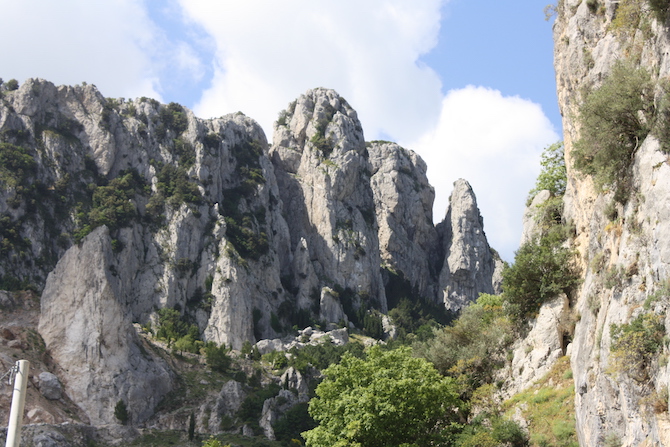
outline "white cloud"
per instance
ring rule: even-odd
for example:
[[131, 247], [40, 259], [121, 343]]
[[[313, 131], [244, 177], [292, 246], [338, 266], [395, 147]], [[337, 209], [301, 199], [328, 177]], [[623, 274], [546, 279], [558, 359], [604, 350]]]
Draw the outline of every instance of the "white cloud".
[[260, 0], [211, 2], [204, 0], [180, 0], [189, 19], [204, 27], [217, 43], [215, 71], [211, 86], [204, 94], [196, 110], [196, 114], [207, 117], [221, 115], [239, 110], [259, 121], [269, 134], [278, 112], [307, 89], [321, 86], [335, 89], [348, 100], [357, 111], [368, 139], [386, 135], [398, 139], [416, 138], [432, 126], [440, 110], [441, 84], [438, 76], [432, 69], [418, 62], [419, 57], [435, 46], [440, 24], [440, 7], [444, 0], [425, 0], [409, 2], [400, 0], [317, 2], [306, 0], [287, 0], [280, 2], [265, 2]]
[[85, 0], [61, 0], [57, 2], [34, 0], [1, 0], [0, 5], [0, 39], [4, 44], [0, 46], [1, 76], [6, 80], [14, 77], [21, 82], [27, 78], [40, 77], [58, 84], [76, 84], [84, 81], [96, 84], [105, 96], [135, 97], [144, 95], [161, 98], [157, 91], [158, 76], [152, 69], [150, 57], [155, 30], [147, 16], [141, 1], [121, 0], [110, 2], [101, 2]]
[[539, 159], [543, 149], [560, 138], [538, 104], [516, 97], [504, 97], [498, 90], [469, 86], [462, 89], [450, 91], [443, 99], [441, 113], [437, 126], [414, 143], [408, 143], [407, 147], [416, 150], [427, 163], [429, 180], [436, 190], [434, 214], [436, 220], [442, 220], [447, 208], [454, 181], [460, 177], [469, 181], [477, 197], [479, 208], [484, 218], [485, 230], [491, 246], [498, 250], [506, 261], [513, 261], [513, 253], [518, 247], [522, 228], [521, 221], [527, 194], [533, 186], [540, 168]]

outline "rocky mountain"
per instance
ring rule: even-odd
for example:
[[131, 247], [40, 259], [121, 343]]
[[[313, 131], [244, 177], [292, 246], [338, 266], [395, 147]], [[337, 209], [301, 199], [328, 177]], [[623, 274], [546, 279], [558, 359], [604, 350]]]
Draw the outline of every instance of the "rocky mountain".
[[[104, 98], [94, 85], [60, 86], [33, 78], [16, 89], [2, 89], [0, 111], [0, 287], [7, 290], [32, 290], [42, 297], [38, 328], [50, 360], [43, 365], [60, 379], [64, 393], [92, 425], [115, 423], [114, 404], [125, 402], [132, 424], [144, 424], [177, 385], [172, 367], [144, 337], [171, 310], [195, 338], [240, 349], [248, 342], [278, 338], [293, 330], [318, 323], [327, 327], [363, 328], [366, 319], [382, 319], [403, 290], [410, 300], [420, 300], [457, 310], [483, 293], [499, 292], [502, 262], [488, 245], [472, 188], [463, 179], [456, 182], [445, 220], [435, 227], [432, 222], [433, 189], [426, 180], [426, 164], [414, 153], [390, 142], [366, 142], [355, 111], [334, 90], [310, 89], [280, 114], [271, 146], [257, 123], [239, 113], [205, 121], [177, 103], [165, 105], [146, 98], [131, 100]], [[2, 358], [3, 369], [12, 366]]]

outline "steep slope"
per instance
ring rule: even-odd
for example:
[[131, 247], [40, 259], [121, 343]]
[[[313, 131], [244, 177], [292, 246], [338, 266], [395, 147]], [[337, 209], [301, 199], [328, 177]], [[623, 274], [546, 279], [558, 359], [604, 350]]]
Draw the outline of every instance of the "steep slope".
[[[666, 344], [658, 339], [670, 326], [667, 318], [669, 261], [667, 237], [670, 223], [667, 206], [670, 168], [661, 144], [668, 125], [664, 109], [663, 80], [670, 76], [670, 44], [667, 23], [660, 20], [664, 11], [667, 17], [667, 4], [645, 0], [607, 1], [564, 0], [558, 3], [554, 30], [556, 71], [559, 103], [562, 110], [568, 178], [563, 214], [576, 228], [575, 247], [578, 253], [584, 282], [572, 302], [580, 317], [569, 349], [576, 391], [577, 430], [581, 446], [612, 445], [667, 445], [670, 441], [667, 408], [667, 387], [669, 376]], [[630, 154], [616, 177], [603, 187], [598, 154], [592, 155], [579, 170], [575, 164], [584, 148], [582, 140], [588, 132], [588, 110], [582, 106], [604, 85], [611, 85], [619, 66], [630, 70], [625, 80], [648, 76], [650, 87], [634, 95], [632, 99], [648, 98], [643, 106], [628, 111], [641, 128], [651, 128], [652, 132], [628, 138]], [[624, 87], [615, 87], [617, 92], [609, 101], [615, 103], [624, 97]]]

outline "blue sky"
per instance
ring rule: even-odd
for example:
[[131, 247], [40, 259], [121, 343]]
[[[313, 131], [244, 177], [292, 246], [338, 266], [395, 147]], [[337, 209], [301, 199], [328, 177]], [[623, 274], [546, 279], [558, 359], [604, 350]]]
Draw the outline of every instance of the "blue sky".
[[310, 87], [333, 87], [357, 109], [367, 139], [390, 139], [418, 152], [427, 162], [429, 179], [436, 190], [435, 222], [443, 218], [454, 180], [467, 178], [476, 193], [490, 243], [509, 262], [518, 247], [524, 202], [539, 170], [541, 149], [560, 139], [560, 122], [555, 91], [551, 23], [544, 20], [545, 0], [367, 0], [312, 1], [308, 0], [176, 0], [156, 1], [128, 0], [88, 1], [0, 0], [0, 40], [0, 77], [6, 80], [41, 77], [58, 84], [93, 83], [108, 97], [152, 96], [164, 102], [179, 102], [194, 110], [196, 115], [206, 118], [241, 111], [259, 121], [272, 141], [272, 122], [286, 105]]

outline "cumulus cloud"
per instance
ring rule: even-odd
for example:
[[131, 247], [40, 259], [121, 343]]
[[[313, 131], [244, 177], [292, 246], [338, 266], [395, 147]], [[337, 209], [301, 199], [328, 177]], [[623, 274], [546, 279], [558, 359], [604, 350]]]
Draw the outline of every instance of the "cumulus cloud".
[[86, 0], [66, 0], [55, 2], [46, 2], [38, 0], [4, 1], [0, 2], [0, 38], [4, 44], [0, 47], [1, 75], [5, 80], [15, 78], [20, 81], [33, 77], [41, 77], [58, 84], [95, 83], [106, 96], [133, 97], [143, 95], [158, 97], [157, 88], [158, 78], [151, 66], [151, 59], [147, 56], [156, 32], [139, 1], [123, 0], [112, 2], [93, 2]]
[[434, 217], [438, 221], [444, 218], [454, 181], [460, 177], [468, 180], [476, 194], [480, 210], [484, 218], [485, 229], [490, 244], [499, 251], [505, 260], [513, 261], [513, 252], [518, 248], [521, 232], [521, 220], [528, 192], [533, 186], [540, 168], [539, 160], [543, 149], [560, 138], [538, 104], [518, 97], [505, 97], [499, 91], [482, 87], [470, 86], [448, 92], [444, 98], [438, 125], [415, 142], [406, 142], [406, 146], [417, 151], [427, 163], [429, 180], [436, 190]]
[[368, 138], [383, 135], [398, 139], [416, 138], [434, 124], [440, 110], [441, 84], [439, 77], [431, 68], [420, 63], [418, 58], [436, 45], [440, 22], [440, 7], [444, 0], [424, 0], [413, 2], [394, 0], [362, 2], [354, 0], [342, 0], [335, 2], [317, 2], [306, 0], [287, 0], [280, 2], [265, 2], [260, 0], [211, 2], [203, 0], [180, 0], [188, 18], [204, 27], [215, 41], [217, 48], [212, 82], [196, 109], [196, 113], [204, 117], [218, 116], [239, 110], [259, 121], [269, 133], [279, 111], [307, 89], [321, 86], [335, 89], [349, 101], [358, 113]]
[[162, 101], [164, 95], [173, 96], [171, 90], [179, 90], [202, 81], [208, 72], [201, 49], [209, 50], [209, 42], [203, 42], [195, 24], [184, 24], [185, 29], [189, 26], [190, 35], [172, 35], [176, 28], [156, 25], [155, 20], [168, 18], [179, 22], [181, 9], [178, 4], [162, 3], [162, 9], [148, 10], [146, 2], [139, 0], [117, 0], [109, 3], [85, 0], [61, 0], [57, 1], [25, 0], [18, 1], [0, 0], [0, 38], [4, 43], [0, 48], [0, 76], [6, 80], [14, 77], [21, 82], [28, 78], [40, 77], [58, 84], [77, 84], [84, 81], [95, 84], [106, 97], [130, 97], [149, 96]]

